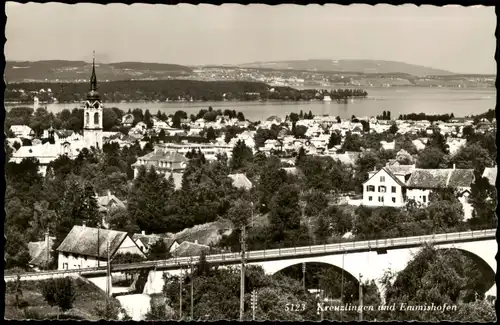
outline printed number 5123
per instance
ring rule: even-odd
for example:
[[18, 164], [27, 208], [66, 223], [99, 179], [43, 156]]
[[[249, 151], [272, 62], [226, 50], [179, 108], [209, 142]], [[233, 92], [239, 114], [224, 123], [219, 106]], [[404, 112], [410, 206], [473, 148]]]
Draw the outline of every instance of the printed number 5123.
[[304, 311], [305, 309], [305, 304], [286, 304], [285, 307], [285, 311], [298, 312]]

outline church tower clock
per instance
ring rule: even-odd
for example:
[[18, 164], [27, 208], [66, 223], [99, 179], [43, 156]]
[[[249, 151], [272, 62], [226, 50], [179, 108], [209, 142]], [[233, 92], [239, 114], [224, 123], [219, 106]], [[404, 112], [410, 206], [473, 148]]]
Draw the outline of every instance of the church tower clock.
[[97, 149], [102, 150], [103, 115], [103, 109], [99, 93], [97, 91], [97, 80], [95, 72], [95, 55], [93, 59], [92, 73], [90, 81], [90, 90], [87, 94], [86, 100], [84, 104], [84, 140], [87, 148], [94, 147]]

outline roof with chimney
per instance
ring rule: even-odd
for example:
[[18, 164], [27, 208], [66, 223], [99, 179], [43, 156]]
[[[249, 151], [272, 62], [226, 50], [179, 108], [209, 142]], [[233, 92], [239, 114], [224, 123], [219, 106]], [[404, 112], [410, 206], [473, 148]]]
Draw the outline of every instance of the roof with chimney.
[[29, 242], [28, 245], [28, 249], [31, 259], [29, 262], [29, 264], [37, 266], [47, 265], [51, 260], [51, 256], [52, 246], [56, 238], [54, 237], [49, 237], [49, 246], [47, 247], [47, 241]]
[[115, 203], [115, 207], [124, 208], [125, 208], [125, 204], [119, 199], [114, 195], [110, 193], [106, 195], [97, 197], [97, 201], [100, 207], [103, 207], [107, 209], [111, 208]]
[[67, 253], [103, 258], [107, 258], [108, 254], [107, 248], [109, 243], [109, 250], [110, 256], [113, 256], [121, 245], [128, 235], [126, 232], [105, 229], [101, 229], [83, 226], [74, 226], [57, 249], [57, 251]]

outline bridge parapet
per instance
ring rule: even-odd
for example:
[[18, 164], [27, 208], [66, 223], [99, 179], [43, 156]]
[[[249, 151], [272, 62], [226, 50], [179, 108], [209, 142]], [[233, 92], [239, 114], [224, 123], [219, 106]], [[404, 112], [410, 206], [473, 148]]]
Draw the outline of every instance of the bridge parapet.
[[[302, 256], [325, 254], [340, 254], [359, 251], [369, 251], [375, 249], [388, 249], [407, 246], [410, 247], [420, 246], [426, 243], [434, 243], [434, 244], [455, 242], [460, 241], [469, 241], [481, 239], [491, 239], [496, 237], [496, 229], [482, 230], [408, 237], [346, 242], [331, 244], [263, 250], [251, 251], [247, 252], [245, 257], [247, 261], [254, 261], [278, 258], [286, 258]], [[116, 272], [120, 270], [131, 270], [143, 268], [169, 268], [173, 269], [188, 266], [199, 261], [199, 256], [193, 256], [189, 257], [178, 257], [165, 260], [145, 261], [138, 263], [112, 265], [112, 272]], [[72, 274], [76, 274], [84, 276], [105, 274], [106, 267], [92, 268], [72, 270], [60, 270], [20, 275], [23, 280], [34, 276], [37, 277], [46, 274], [54, 275], [57, 274], [61, 276]], [[218, 263], [237, 263], [241, 258], [241, 252], [234, 253], [212, 254], [206, 256], [207, 262]], [[16, 279], [17, 275], [4, 276], [5, 281], [12, 281]]]

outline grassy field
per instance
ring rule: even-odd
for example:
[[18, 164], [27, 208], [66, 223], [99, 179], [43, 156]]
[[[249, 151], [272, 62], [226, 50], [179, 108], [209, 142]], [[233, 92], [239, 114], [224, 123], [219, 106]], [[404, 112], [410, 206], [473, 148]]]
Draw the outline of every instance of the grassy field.
[[[52, 307], [48, 305], [43, 296], [40, 288], [43, 281], [36, 281], [22, 282], [22, 295], [20, 299], [23, 307], [19, 308], [16, 305], [14, 286], [14, 282], [10, 282], [6, 283], [5, 303], [5, 314], [4, 319], [14, 320], [27, 319], [39, 320], [50, 319], [56, 319], [59, 312], [57, 307]], [[108, 300], [115, 311], [120, 310], [120, 303], [114, 298], [108, 298], [104, 292], [92, 283], [82, 278], [75, 278], [73, 281], [74, 289], [76, 293], [76, 297], [72, 309], [63, 314], [60, 314], [59, 319], [94, 320], [100, 320], [103, 314], [95, 309], [98, 308], [102, 310]]]

